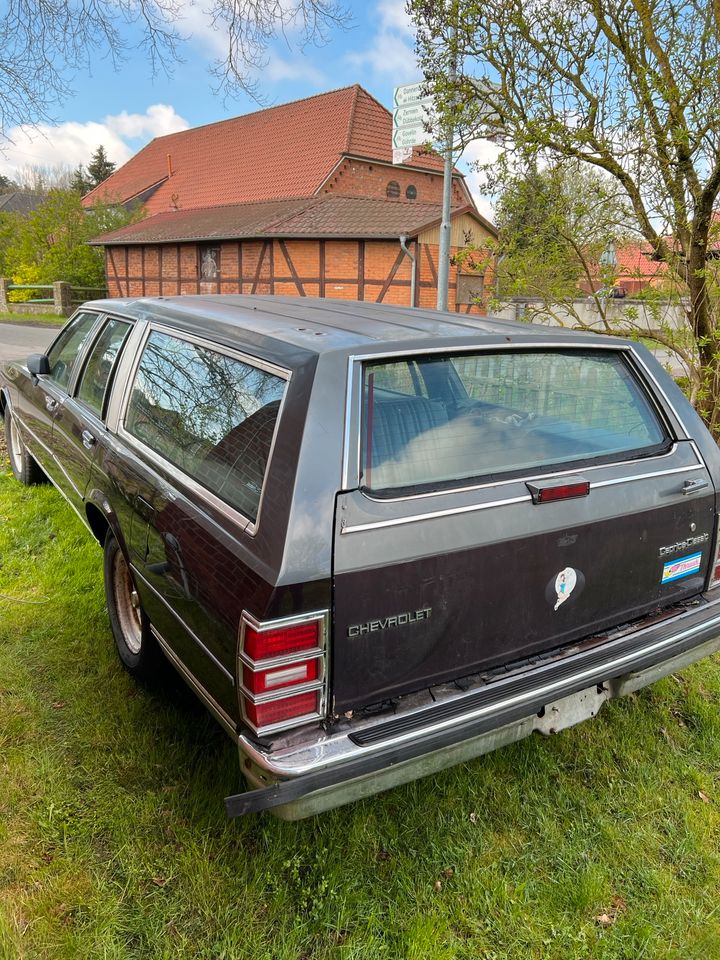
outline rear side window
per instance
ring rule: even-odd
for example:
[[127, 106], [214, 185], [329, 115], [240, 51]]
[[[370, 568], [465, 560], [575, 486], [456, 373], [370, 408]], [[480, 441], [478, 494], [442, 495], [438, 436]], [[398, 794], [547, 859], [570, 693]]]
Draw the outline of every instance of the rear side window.
[[670, 444], [664, 428], [644, 392], [619, 354], [573, 350], [466, 354], [415, 358], [414, 366], [423, 387], [410, 396], [407, 387], [408, 360], [364, 364], [363, 436], [361, 462], [362, 485], [371, 490], [429, 489], [461, 485], [469, 480], [537, 473], [546, 468], [605, 462], [658, 453]]
[[113, 369], [121, 348], [131, 328], [131, 323], [111, 318], [106, 324], [91, 350], [79, 383], [78, 398], [101, 418], [108, 386]]
[[286, 385], [285, 379], [220, 352], [155, 331], [147, 339], [135, 378], [125, 421], [125, 430], [254, 522], [257, 514], [279, 409]]

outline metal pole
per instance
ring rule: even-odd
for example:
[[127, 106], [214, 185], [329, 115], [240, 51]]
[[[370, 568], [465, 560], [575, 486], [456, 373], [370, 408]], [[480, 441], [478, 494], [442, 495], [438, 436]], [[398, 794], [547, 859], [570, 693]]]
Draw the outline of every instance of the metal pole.
[[[440, 233], [438, 274], [437, 309], [445, 312], [448, 308], [448, 294], [451, 224], [451, 211], [453, 155], [454, 125], [451, 119], [446, 130], [446, 144], [444, 166], [442, 218]], [[456, 29], [453, 25], [450, 29], [450, 36], [451, 56], [448, 75], [450, 90], [454, 88], [457, 71], [457, 52], [455, 48]], [[451, 110], [454, 102], [454, 95], [452, 95]]]

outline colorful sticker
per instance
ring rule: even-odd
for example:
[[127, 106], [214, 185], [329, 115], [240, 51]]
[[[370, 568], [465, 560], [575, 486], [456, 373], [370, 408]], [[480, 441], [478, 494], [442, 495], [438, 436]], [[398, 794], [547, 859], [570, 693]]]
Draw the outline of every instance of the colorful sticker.
[[667, 583], [690, 575], [699, 571], [701, 566], [701, 560], [702, 554], [699, 552], [664, 564], [662, 574], [661, 583]]
[[555, 581], [555, 590], [557, 599], [553, 610], [557, 611], [561, 604], [565, 602], [573, 591], [577, 583], [577, 576], [576, 572], [573, 568], [567, 567], [558, 574]]

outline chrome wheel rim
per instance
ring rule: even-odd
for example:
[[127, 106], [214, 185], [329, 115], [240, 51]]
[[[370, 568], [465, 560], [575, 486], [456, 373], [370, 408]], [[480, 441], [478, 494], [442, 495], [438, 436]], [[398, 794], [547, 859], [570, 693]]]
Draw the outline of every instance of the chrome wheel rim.
[[23, 467], [23, 443], [14, 417], [10, 415], [10, 449], [9, 451], [12, 463], [17, 473], [22, 473]]
[[139, 597], [132, 581], [128, 567], [121, 551], [117, 548], [113, 561], [113, 590], [117, 614], [124, 641], [129, 650], [133, 655], [137, 655], [141, 652], [142, 644], [142, 623]]

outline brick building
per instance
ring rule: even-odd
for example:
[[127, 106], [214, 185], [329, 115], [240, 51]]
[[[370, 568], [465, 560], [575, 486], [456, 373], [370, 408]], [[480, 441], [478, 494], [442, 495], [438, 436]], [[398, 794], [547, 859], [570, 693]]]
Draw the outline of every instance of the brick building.
[[[96, 199], [144, 207], [147, 215], [142, 221], [97, 238], [94, 243], [105, 246], [107, 279], [110, 296], [167, 295], [198, 293], [262, 293], [354, 299], [420, 306], [435, 306], [442, 189], [442, 158], [417, 148], [405, 165], [391, 164], [391, 113], [358, 85], [156, 139], [83, 199], [88, 206]], [[478, 245], [496, 233], [493, 226], [478, 213], [461, 174], [455, 170], [452, 187], [452, 255], [469, 244]], [[451, 266], [450, 309], [478, 311], [472, 300], [482, 292], [483, 273]]]

